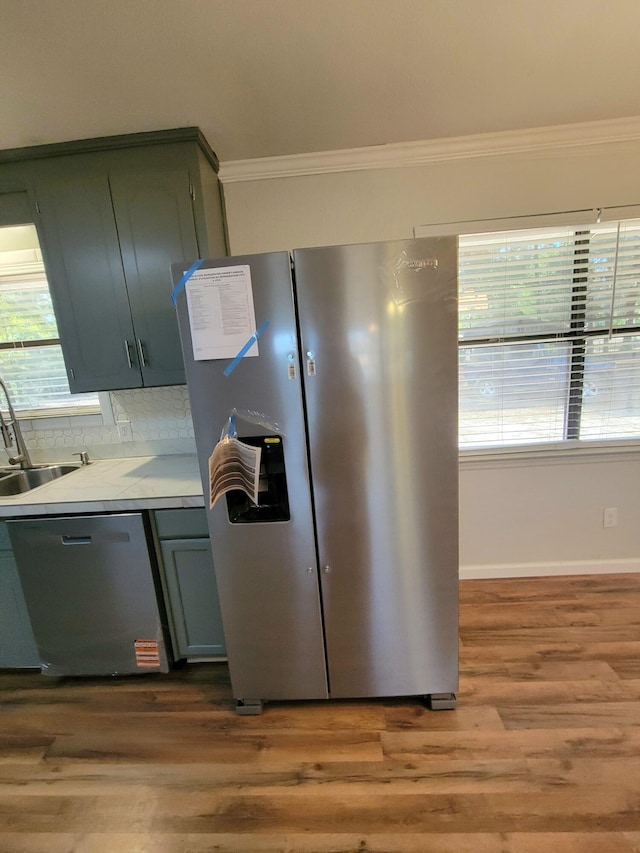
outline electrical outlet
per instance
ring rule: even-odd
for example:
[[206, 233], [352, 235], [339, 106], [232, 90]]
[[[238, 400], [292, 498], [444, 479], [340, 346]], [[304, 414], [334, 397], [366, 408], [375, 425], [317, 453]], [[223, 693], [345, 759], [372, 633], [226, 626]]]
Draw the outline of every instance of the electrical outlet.
[[117, 421], [117, 426], [119, 438], [121, 442], [129, 442], [133, 440], [131, 425], [131, 421]]
[[618, 521], [618, 514], [617, 507], [611, 507], [603, 509], [603, 528], [610, 528], [617, 527]]

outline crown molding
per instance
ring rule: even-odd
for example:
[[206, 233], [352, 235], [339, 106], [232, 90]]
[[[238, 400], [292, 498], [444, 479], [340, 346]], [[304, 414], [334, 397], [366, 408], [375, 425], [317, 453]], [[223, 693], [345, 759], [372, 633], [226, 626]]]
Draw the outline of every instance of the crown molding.
[[354, 171], [409, 167], [458, 160], [529, 153], [551, 152], [619, 142], [640, 141], [640, 116], [626, 118], [447, 138], [349, 149], [221, 162], [219, 176], [223, 184], [238, 182]]

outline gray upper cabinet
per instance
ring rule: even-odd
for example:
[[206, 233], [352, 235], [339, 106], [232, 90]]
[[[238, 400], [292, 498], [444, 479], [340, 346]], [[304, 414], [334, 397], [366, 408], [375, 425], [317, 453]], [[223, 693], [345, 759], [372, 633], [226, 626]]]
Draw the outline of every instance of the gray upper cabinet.
[[[21, 171], [35, 215], [71, 390], [77, 392], [182, 384], [185, 380], [177, 322], [171, 299], [171, 263], [227, 254], [215, 156], [197, 129], [187, 129], [109, 138], [0, 153], [0, 191], [3, 170]], [[19, 162], [3, 163], [2, 153]]]
[[135, 331], [135, 356], [145, 386], [180, 384], [186, 382], [174, 308], [170, 301], [171, 283], [168, 274], [172, 258], [191, 260], [199, 256], [190, 188], [190, 175], [185, 168], [171, 171], [136, 173], [110, 176], [110, 185], [120, 244], [121, 254]]
[[27, 191], [15, 192], [4, 192], [0, 190], [0, 227], [8, 226], [12, 226], [31, 223], [34, 219]]
[[118, 235], [111, 200], [107, 175], [78, 174], [71, 163], [67, 165], [67, 175], [43, 175], [37, 182], [37, 196], [39, 233], [71, 391], [76, 392], [141, 387], [142, 379], [135, 355], [135, 333], [121, 258]]

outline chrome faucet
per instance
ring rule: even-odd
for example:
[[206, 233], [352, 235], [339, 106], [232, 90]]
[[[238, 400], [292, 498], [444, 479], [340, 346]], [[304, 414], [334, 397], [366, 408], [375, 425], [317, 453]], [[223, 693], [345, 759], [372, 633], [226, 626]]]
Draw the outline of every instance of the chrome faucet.
[[6, 385], [0, 377], [0, 387], [5, 395], [9, 416], [9, 421], [5, 418], [0, 407], [0, 430], [5, 448], [9, 450], [14, 444], [13, 438], [15, 438], [15, 442], [17, 454], [9, 457], [9, 464], [14, 465], [19, 463], [21, 468], [27, 468], [32, 467], [32, 462], [20, 428], [19, 422], [14, 409]]

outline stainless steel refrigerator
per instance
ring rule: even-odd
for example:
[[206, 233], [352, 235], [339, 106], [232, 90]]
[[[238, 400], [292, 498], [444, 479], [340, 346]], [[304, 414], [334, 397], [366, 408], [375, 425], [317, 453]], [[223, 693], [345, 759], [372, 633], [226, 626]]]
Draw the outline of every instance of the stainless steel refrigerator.
[[193, 420], [205, 496], [209, 493], [208, 459], [232, 412], [240, 440], [262, 446], [261, 492], [257, 506], [240, 491], [230, 492], [207, 511], [233, 691], [240, 713], [259, 713], [265, 700], [403, 696], [429, 696], [433, 707], [454, 707], [458, 680], [457, 242], [453, 237], [295, 250], [202, 261], [198, 276], [216, 270], [217, 301], [225, 301], [225, 276], [240, 270], [249, 284], [259, 338], [241, 358], [203, 357], [193, 343], [203, 340], [203, 322], [193, 298], [189, 304], [184, 264], [173, 266], [175, 291]]

